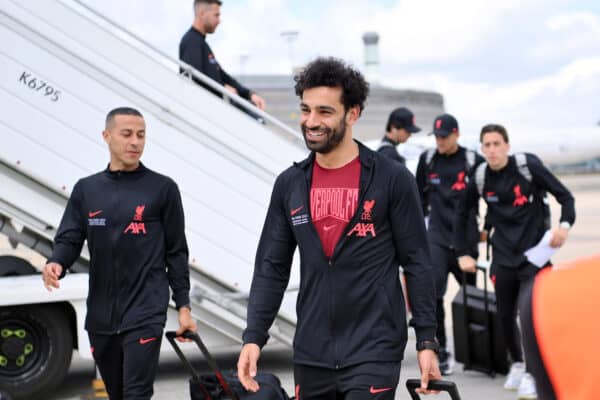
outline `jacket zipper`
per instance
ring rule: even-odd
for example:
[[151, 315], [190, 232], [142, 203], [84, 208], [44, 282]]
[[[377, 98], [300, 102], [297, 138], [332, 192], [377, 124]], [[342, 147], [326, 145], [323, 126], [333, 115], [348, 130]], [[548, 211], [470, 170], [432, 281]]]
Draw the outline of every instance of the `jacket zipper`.
[[[340, 367], [338, 357], [338, 353], [337, 342], [334, 335], [336, 323], [335, 314], [334, 283], [333, 275], [334, 259], [339, 252], [342, 245], [351, 226], [355, 224], [359, 218], [359, 214], [360, 204], [362, 204], [372, 180], [373, 172], [373, 167], [371, 167], [368, 179], [364, 188], [360, 187], [361, 178], [359, 176], [359, 200], [355, 214], [352, 219], [347, 225], [334, 249], [334, 252], [331, 258], [326, 257], [322, 244], [312, 220], [310, 197], [310, 185], [312, 177], [307, 177], [304, 171], [304, 178], [308, 209], [308, 215], [309, 221], [312, 231], [318, 242], [320, 251], [329, 268], [327, 272], [329, 276], [329, 287], [330, 291], [329, 302], [331, 335], [334, 351], [334, 367], [337, 371]], [[361, 174], [363, 168], [361, 163]]]
[[311, 231], [312, 229], [313, 236], [316, 240], [318, 244], [318, 248], [323, 259], [328, 267], [326, 272], [328, 276], [329, 290], [328, 302], [330, 321], [330, 334], [334, 349], [334, 364], [336, 371], [339, 367], [337, 357], [337, 343], [335, 339], [334, 332], [335, 331], [334, 326], [335, 325], [333, 296], [331, 294], [333, 291], [333, 283], [332, 272], [333, 262], [332, 258], [328, 258], [325, 254], [323, 246], [317, 231], [313, 223], [311, 210], [310, 187], [312, 177], [307, 177], [305, 171], [302, 171], [305, 185], [306, 197], [308, 212], [308, 218]]
[[122, 318], [122, 313], [120, 301], [121, 289], [121, 280], [118, 245], [121, 227], [119, 225], [121, 208], [119, 207], [120, 201], [121, 172], [119, 171], [116, 178], [116, 191], [115, 216], [115, 230], [112, 237], [113, 243], [113, 266], [115, 270], [116, 301], [115, 299], [117, 318], [116, 334], [121, 334]]

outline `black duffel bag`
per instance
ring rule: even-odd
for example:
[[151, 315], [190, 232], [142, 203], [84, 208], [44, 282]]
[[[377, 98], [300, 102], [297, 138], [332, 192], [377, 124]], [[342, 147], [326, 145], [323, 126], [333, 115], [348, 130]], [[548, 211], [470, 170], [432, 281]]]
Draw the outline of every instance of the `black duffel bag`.
[[[257, 400], [289, 400], [289, 397], [281, 385], [279, 378], [272, 374], [259, 372], [255, 378], [261, 389], [255, 393], [246, 391], [241, 384], [235, 372], [224, 372], [223, 377], [233, 392], [235, 392], [240, 399]], [[215, 374], [203, 374], [196, 378], [190, 378], [190, 392], [192, 400], [226, 399], [231, 398], [227, 393]]]
[[247, 400], [290, 400], [290, 398], [282, 387], [279, 378], [272, 374], [259, 372], [255, 378], [259, 384], [260, 388], [258, 392], [249, 392], [244, 389], [239, 380], [235, 372], [222, 372], [197, 333], [188, 331], [183, 333], [182, 337], [193, 340], [198, 346], [212, 370], [213, 374], [199, 374], [185, 356], [175, 340], [177, 336], [173, 330], [166, 333], [166, 337], [173, 347], [179, 357], [190, 373], [191, 377], [189, 383], [191, 400], [212, 400], [231, 399], [236, 400], [240, 399]]

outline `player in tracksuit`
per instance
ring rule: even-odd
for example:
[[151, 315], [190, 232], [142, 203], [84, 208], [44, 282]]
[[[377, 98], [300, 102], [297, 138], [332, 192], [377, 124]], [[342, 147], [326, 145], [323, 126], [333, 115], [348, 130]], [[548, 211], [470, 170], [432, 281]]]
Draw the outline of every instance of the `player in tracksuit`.
[[[436, 140], [436, 148], [427, 150], [420, 155], [416, 175], [416, 179], [424, 214], [428, 220], [428, 237], [431, 261], [436, 273], [436, 296], [437, 336], [440, 346], [439, 358], [441, 374], [447, 375], [452, 373], [453, 359], [447, 348], [445, 325], [444, 296], [446, 291], [448, 274], [452, 273], [458, 283], [463, 283], [463, 273], [459, 267], [452, 240], [453, 227], [458, 197], [466, 190], [468, 180], [475, 167], [484, 161], [480, 155], [459, 145], [458, 140], [460, 134], [457, 120], [451, 114], [442, 114], [435, 118], [432, 132]], [[469, 217], [467, 236], [469, 247], [469, 254], [477, 259], [478, 251], [479, 233], [476, 210], [471, 210]], [[467, 282], [474, 285], [475, 275], [471, 271], [467, 271]]]
[[301, 128], [310, 154], [308, 158], [290, 167], [277, 177], [257, 253], [254, 274], [249, 298], [247, 327], [243, 335], [244, 344], [238, 362], [238, 374], [243, 385], [254, 392], [259, 386], [251, 377], [256, 370], [260, 351], [268, 339], [268, 331], [278, 311], [289, 277], [294, 251], [299, 248], [301, 280], [297, 303], [297, 325], [294, 343], [294, 371], [297, 399], [393, 399], [407, 338], [405, 304], [399, 279], [399, 264], [404, 267], [413, 314], [411, 324], [416, 329], [418, 357], [422, 373], [422, 386], [418, 391], [425, 392], [428, 380], [440, 377], [436, 354], [438, 346], [435, 340], [435, 301], [433, 275], [429, 262], [424, 222], [415, 182], [410, 173], [403, 165], [370, 150], [352, 139], [352, 126], [358, 120], [368, 93], [368, 85], [361, 74], [336, 58], [319, 58], [309, 64], [296, 78], [296, 92], [301, 99]]
[[477, 209], [480, 196], [486, 203], [488, 208], [486, 222], [491, 228], [492, 264], [490, 273], [495, 284], [497, 308], [513, 364], [504, 386], [508, 389], [519, 389], [519, 398], [536, 398], [535, 385], [531, 376], [526, 372], [521, 347], [520, 333], [516, 322], [517, 302], [521, 288], [542, 268], [550, 264], [549, 259], [545, 265], [535, 265], [523, 253], [535, 246], [550, 228], [548, 210], [545, 200], [546, 192], [550, 192], [561, 205], [560, 225], [551, 231], [550, 246], [559, 247], [565, 243], [570, 228], [575, 220], [574, 198], [568, 190], [542, 163], [535, 155], [527, 153], [508, 156], [510, 149], [508, 135], [504, 126], [492, 124], [483, 127], [480, 136], [481, 146], [487, 162], [478, 167], [469, 183], [465, 194], [459, 202], [454, 239], [455, 246], [460, 257], [459, 262], [462, 269], [474, 268], [475, 261], [469, 254], [465, 236], [469, 211]]
[[87, 239], [90, 256], [89, 287], [85, 327], [88, 332], [93, 354], [111, 399], [151, 399], [153, 392], [153, 385], [169, 300], [169, 287], [171, 287], [175, 304], [179, 311], [179, 332], [198, 329], [190, 314], [189, 289], [188, 250], [184, 230], [184, 215], [179, 191], [174, 181], [146, 168], [140, 161], [145, 141], [145, 122], [139, 111], [129, 108], [117, 108], [107, 115], [103, 137], [110, 150], [110, 163], [104, 171], [79, 180], [74, 187], [56, 235], [52, 254], [43, 270], [43, 281], [48, 290], [59, 287], [59, 280], [80, 255], [83, 244]]
[[[180, 41], [179, 50], [179, 58], [197, 70], [223, 86], [230, 91], [251, 102], [257, 107], [264, 110], [265, 108], [265, 102], [263, 98], [240, 83], [225, 71], [221, 66], [206, 40], [206, 36], [215, 32], [220, 22], [220, 15], [222, 2], [219, 0], [194, 0], [194, 20], [192, 26], [184, 35]], [[197, 78], [192, 77], [193, 81], [219, 97], [221, 94]], [[185, 72], [182, 68], [181, 73]]]
[[406, 164], [406, 159], [398, 153], [397, 146], [402, 143], [404, 143], [410, 138], [411, 134], [419, 132], [421, 129], [415, 125], [415, 115], [407, 108], [401, 107], [392, 111], [389, 116], [386, 126], [386, 132], [377, 151], [403, 164]]

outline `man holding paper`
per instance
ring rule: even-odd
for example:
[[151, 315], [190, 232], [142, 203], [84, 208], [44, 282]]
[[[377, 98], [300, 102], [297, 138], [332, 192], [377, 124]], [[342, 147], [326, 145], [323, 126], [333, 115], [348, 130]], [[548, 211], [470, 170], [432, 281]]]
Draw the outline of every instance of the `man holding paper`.
[[[537, 156], [528, 153], [509, 156], [510, 146], [507, 131], [502, 125], [490, 124], [482, 128], [480, 136], [481, 147], [487, 162], [480, 164], [458, 204], [453, 241], [459, 257], [458, 262], [462, 270], [475, 270], [476, 260], [468, 255], [469, 249], [464, 239], [470, 210], [478, 207], [479, 198], [483, 198], [488, 208], [486, 226], [490, 228], [490, 237], [493, 253], [490, 275], [495, 285], [497, 308], [513, 364], [504, 386], [506, 389], [519, 390], [519, 398], [536, 398], [535, 383], [525, 368], [521, 347], [520, 333], [516, 322], [517, 302], [521, 288], [542, 268], [550, 265], [548, 246], [556, 249], [564, 244], [568, 236], [568, 232], [575, 220], [574, 198], [568, 190], [542, 163]], [[545, 202], [546, 192], [550, 192], [561, 205], [561, 215], [558, 226], [551, 230], [548, 206]]]

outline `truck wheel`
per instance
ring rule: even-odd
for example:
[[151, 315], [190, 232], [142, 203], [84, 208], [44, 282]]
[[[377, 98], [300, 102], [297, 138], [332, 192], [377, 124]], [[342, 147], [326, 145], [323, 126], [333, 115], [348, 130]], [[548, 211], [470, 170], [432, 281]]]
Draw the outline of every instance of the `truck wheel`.
[[59, 385], [67, 374], [70, 365], [73, 349], [73, 340], [72, 333], [67, 316], [63, 308], [58, 305], [44, 304], [28, 306], [8, 307], [0, 309], [0, 390], [4, 390], [16, 399], [32, 399], [40, 397], [44, 397]]
[[37, 273], [37, 270], [27, 261], [21, 258], [13, 256], [0, 256], [0, 277], [9, 276], [14, 276], [31, 275]]

